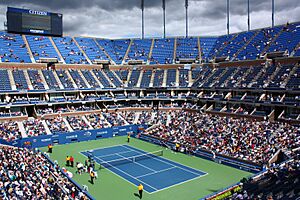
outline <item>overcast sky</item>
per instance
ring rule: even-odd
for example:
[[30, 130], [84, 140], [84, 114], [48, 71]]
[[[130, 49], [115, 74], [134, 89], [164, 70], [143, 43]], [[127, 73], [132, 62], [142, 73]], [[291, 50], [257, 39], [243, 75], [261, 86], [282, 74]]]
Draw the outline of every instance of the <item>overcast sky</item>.
[[[63, 18], [64, 34], [75, 36], [92, 36], [106, 38], [116, 38], [141, 37], [141, 19], [140, 0], [0, 0], [0, 26], [3, 30], [3, 22], [6, 21], [6, 10], [8, 6], [54, 12], [63, 13]], [[226, 34], [226, 0], [189, 0], [189, 35], [205, 36], [210, 35], [219, 35]], [[185, 0], [166, 0], [166, 26], [167, 36], [185, 36], [185, 9], [184, 4]], [[145, 31], [146, 37], [161, 37], [163, 33], [162, 22], [162, 4], [161, 0], [145, 0]], [[275, 0], [275, 25], [283, 24], [287, 22], [300, 21], [300, 0]], [[251, 20], [251, 29], [253, 29], [271, 26], [271, 5], [272, 0], [250, 0]], [[247, 0], [230, 0], [230, 32], [237, 32], [247, 30]]]

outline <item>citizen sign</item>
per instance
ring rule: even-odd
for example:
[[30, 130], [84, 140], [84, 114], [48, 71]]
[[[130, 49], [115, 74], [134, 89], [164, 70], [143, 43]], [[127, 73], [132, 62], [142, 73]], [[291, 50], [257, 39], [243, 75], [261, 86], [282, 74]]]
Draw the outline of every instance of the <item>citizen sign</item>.
[[29, 10], [30, 15], [31, 14], [40, 15], [47, 15], [47, 12], [43, 11], [41, 11]]

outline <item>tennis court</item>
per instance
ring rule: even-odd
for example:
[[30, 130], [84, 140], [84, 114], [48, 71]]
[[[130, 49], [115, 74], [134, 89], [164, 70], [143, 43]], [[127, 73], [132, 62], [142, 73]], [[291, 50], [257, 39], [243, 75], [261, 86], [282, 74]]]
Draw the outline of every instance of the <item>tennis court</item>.
[[94, 149], [81, 152], [83, 155], [87, 156], [92, 155], [95, 161], [103, 167], [107, 169], [131, 183], [135, 185], [142, 183], [144, 186], [144, 190], [149, 193], [153, 193], [196, 179], [207, 174], [207, 173], [181, 164], [167, 159], [163, 157], [163, 151], [158, 151], [149, 153], [128, 145], [118, 145], [109, 147]]

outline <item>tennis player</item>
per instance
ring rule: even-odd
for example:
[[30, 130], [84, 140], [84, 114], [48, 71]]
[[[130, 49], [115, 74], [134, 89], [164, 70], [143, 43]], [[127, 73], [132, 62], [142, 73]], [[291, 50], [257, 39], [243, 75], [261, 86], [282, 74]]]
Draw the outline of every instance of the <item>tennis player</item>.
[[52, 153], [53, 146], [54, 145], [50, 144], [48, 146], [48, 153]]
[[130, 134], [128, 132], [127, 139], [128, 144], [130, 141]]
[[142, 199], [143, 189], [143, 185], [141, 184], [139, 184], [138, 189], [139, 194], [139, 198]]

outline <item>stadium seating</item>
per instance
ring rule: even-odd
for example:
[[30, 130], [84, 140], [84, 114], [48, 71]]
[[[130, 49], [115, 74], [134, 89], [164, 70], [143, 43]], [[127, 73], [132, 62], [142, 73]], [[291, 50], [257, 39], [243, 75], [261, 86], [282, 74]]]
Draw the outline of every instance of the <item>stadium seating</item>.
[[54, 40], [55, 44], [60, 52], [64, 59], [67, 64], [88, 64], [88, 63], [82, 52], [81, 52], [79, 48], [75, 43], [72, 37], [67, 36], [65, 37], [53, 37], [53, 42]]
[[74, 89], [74, 86], [70, 80], [70, 79], [67, 74], [64, 70], [58, 70], [57, 73], [58, 76], [60, 81], [65, 89]]
[[60, 89], [59, 85], [53, 73], [57, 73], [50, 70], [42, 70], [43, 76], [44, 76], [47, 83], [50, 89]]
[[268, 52], [285, 51], [287, 50], [289, 54], [293, 51], [298, 44], [299, 43], [300, 33], [300, 24], [298, 23], [291, 23], [293, 24], [289, 24], [285, 27], [283, 27], [283, 29], [281, 33], [276, 39], [270, 46], [268, 50]]
[[42, 36], [32, 36], [28, 35], [26, 37], [32, 53], [36, 61], [39, 60], [41, 59], [39, 58], [56, 58], [59, 60], [60, 60], [58, 55], [51, 43], [48, 37]]
[[151, 79], [152, 74], [152, 70], [145, 70], [143, 73], [143, 74], [140, 87], [142, 88], [146, 88], [149, 87], [149, 86]]
[[191, 37], [192, 38], [177, 38], [176, 46], [177, 44], [176, 51], [176, 60], [178, 60], [184, 58], [191, 59], [195, 59], [195, 60], [199, 58], [198, 40], [199, 39], [195, 38]]
[[57, 165], [54, 166], [45, 156], [40, 153], [33, 150], [4, 146], [0, 146], [0, 157], [2, 161], [0, 165], [2, 172], [1, 174], [2, 178], [0, 182], [1, 185], [6, 185], [2, 189], [0, 194], [2, 199], [34, 199], [32, 198], [41, 199], [66, 199], [73, 198], [82, 199], [87, 197], [80, 190], [80, 189], [67, 179], [66, 175], [62, 173]]
[[15, 81], [15, 84], [18, 90], [25, 90], [29, 89], [24, 73], [24, 71], [22, 70], [13, 70], [12, 73], [13, 73], [13, 77]]
[[154, 46], [152, 51], [152, 55], [150, 59], [150, 64], [172, 64], [173, 62], [174, 42], [174, 38], [169, 38], [171, 39], [155, 39], [154, 42]]
[[7, 70], [0, 70], [0, 90], [3, 91], [7, 91], [12, 89], [9, 79], [8, 72]]
[[75, 38], [81, 48], [86, 54], [92, 62], [95, 60], [109, 60], [109, 59], [106, 55], [100, 48], [97, 44], [93, 39], [94, 38], [79, 37], [77, 37]]
[[28, 53], [25, 42], [23, 40], [21, 35], [15, 34], [11, 34], [4, 32], [0, 32], [0, 57], [2, 62], [12, 62], [29, 63], [32, 61], [31, 60]]
[[134, 39], [132, 44], [131, 45], [130, 50], [126, 59], [127, 61], [130, 60], [142, 60], [145, 62], [147, 62], [150, 50], [151, 44], [152, 44], [152, 40], [150, 39], [143, 39], [145, 40], [139, 39]]
[[131, 40], [110, 40], [98, 39], [97, 41], [104, 49], [114, 61], [117, 64], [121, 64], [124, 58], [126, 52], [128, 48], [130, 41]]
[[27, 70], [31, 83], [33, 87], [33, 89], [37, 90], [41, 90], [45, 89], [45, 87], [42, 80], [40, 75], [38, 71], [39, 70]]

